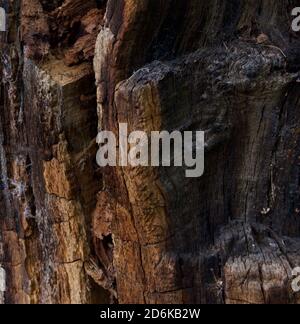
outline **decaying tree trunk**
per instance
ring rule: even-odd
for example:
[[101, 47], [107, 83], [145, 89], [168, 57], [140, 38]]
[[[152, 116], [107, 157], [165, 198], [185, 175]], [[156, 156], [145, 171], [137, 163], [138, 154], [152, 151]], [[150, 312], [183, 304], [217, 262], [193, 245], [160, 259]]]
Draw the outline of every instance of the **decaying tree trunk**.
[[33, 1], [4, 1], [8, 14], [9, 28], [2, 41], [1, 148], [1, 172], [2, 176], [1, 205], [1, 239], [2, 243], [1, 264], [6, 271], [6, 286], [5, 303], [76, 303], [105, 302], [108, 294], [89, 279], [84, 269], [84, 264], [91, 256], [92, 239], [90, 231], [92, 210], [95, 208], [97, 192], [101, 189], [101, 176], [95, 167], [97, 123], [95, 81], [92, 62], [95, 41], [103, 20], [104, 9], [94, 1], [56, 1], [52, 2], [32, 0]]
[[[8, 15], [8, 31], [1, 35], [1, 69], [0, 158], [1, 162], [0, 215], [0, 265], [2, 272], [0, 303], [245, 303], [300, 303], [300, 297], [291, 290], [291, 270], [300, 264], [300, 193], [299, 189], [300, 165], [299, 127], [300, 113], [300, 34], [291, 30], [291, 11], [299, 1], [243, 0], [110, 0], [106, 1], [60, 0], [50, 2], [39, 0], [0, 0]], [[184, 168], [110, 167], [102, 169], [95, 164], [97, 130], [112, 130], [117, 136], [119, 123], [128, 123], [129, 131], [188, 130], [204, 130], [206, 134], [205, 173], [201, 178], [186, 178]]]

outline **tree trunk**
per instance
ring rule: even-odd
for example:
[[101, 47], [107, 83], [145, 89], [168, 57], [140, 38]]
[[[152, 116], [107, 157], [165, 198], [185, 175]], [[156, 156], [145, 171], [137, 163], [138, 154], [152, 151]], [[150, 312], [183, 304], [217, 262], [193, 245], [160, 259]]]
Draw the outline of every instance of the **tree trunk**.
[[[50, 2], [41, 0], [5, 0], [0, 3], [7, 11], [8, 31], [1, 34], [1, 49], [0, 164], [1, 169], [0, 208], [0, 303], [249, 303], [300, 303], [300, 296], [291, 290], [292, 269], [300, 265], [300, 168], [299, 120], [300, 116], [300, 33], [293, 32], [291, 10], [298, 5], [297, 0], [211, 0], [207, 1], [183, 0], [110, 0], [106, 1], [58, 0]], [[186, 178], [184, 167], [97, 167], [95, 160], [97, 148], [95, 139], [99, 130], [111, 130], [118, 136], [118, 123], [128, 123], [128, 131], [206, 131], [205, 172], [201, 178]]]

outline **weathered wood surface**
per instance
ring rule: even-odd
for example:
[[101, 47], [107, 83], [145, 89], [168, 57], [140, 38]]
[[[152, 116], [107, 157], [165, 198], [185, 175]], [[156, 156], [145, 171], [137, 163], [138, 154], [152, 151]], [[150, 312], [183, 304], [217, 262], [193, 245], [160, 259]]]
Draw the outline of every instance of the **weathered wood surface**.
[[91, 61], [95, 39], [102, 23], [103, 11], [94, 1], [62, 1], [56, 1], [51, 5], [46, 1], [6, 1], [10, 15], [8, 33], [2, 43], [1, 146], [1, 172], [2, 176], [1, 189], [1, 262], [7, 273], [5, 303], [87, 303], [108, 301], [105, 291], [90, 280], [84, 269], [84, 263], [90, 259], [92, 244], [90, 229], [91, 223], [91, 215], [96, 204], [96, 196], [101, 187], [101, 178], [95, 166], [97, 124], [95, 79]]
[[[0, 264], [6, 272], [6, 292], [2, 299], [7, 303], [83, 303], [117, 301], [121, 303], [300, 303], [300, 296], [291, 291], [291, 269], [300, 264], [299, 123], [299, 106], [300, 36], [291, 30], [291, 11], [298, 1], [279, 0], [241, 1], [227, 0], [193, 1], [153, 0], [63, 1], [4, 1], [9, 13], [9, 31], [1, 38], [1, 90], [0, 139], [1, 174]], [[129, 130], [206, 130], [206, 163], [204, 176], [198, 179], [186, 179], [182, 168], [115, 168], [99, 169], [95, 163], [97, 129], [113, 130], [117, 135], [119, 122], [128, 122]]]
[[[99, 34], [96, 46], [95, 69], [98, 92], [98, 108], [101, 128], [117, 131], [118, 122], [128, 122], [130, 130], [190, 130], [201, 129], [207, 131], [206, 171], [204, 178], [191, 180], [184, 178], [183, 171], [171, 169], [111, 168], [106, 171], [105, 178], [106, 189], [111, 197], [115, 198], [115, 212], [112, 223], [115, 246], [114, 259], [119, 301], [145, 303], [228, 302], [295, 302], [288, 283], [291, 268], [299, 258], [294, 246], [299, 246], [298, 187], [298, 136], [299, 86], [296, 82], [299, 65], [299, 36], [289, 30], [289, 13], [294, 3], [261, 1], [180, 1], [176, 3], [169, 1], [118, 1], [109, 1], [104, 29]], [[261, 44], [261, 35], [268, 35], [266, 42]]]

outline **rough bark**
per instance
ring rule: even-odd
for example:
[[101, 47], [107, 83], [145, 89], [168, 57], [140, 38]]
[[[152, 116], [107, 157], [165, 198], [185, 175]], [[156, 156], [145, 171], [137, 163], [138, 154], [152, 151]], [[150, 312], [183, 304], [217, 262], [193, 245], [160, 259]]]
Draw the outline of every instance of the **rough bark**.
[[295, 302], [297, 297], [290, 291], [289, 282], [291, 269], [298, 261], [299, 240], [298, 193], [298, 160], [299, 152], [297, 126], [299, 101], [299, 86], [296, 82], [299, 68], [299, 36], [290, 30], [289, 12], [297, 2], [275, 1], [108, 1], [105, 26], [99, 34], [96, 46], [95, 69], [98, 92], [98, 109], [101, 128], [118, 132], [118, 123], [127, 122], [130, 130], [206, 130], [206, 174], [200, 179], [185, 179], [183, 169], [107, 168], [104, 178], [107, 194], [116, 202], [112, 218], [112, 232], [114, 236], [114, 259], [119, 301], [123, 303], [177, 303], [244, 302], [248, 303]]
[[92, 250], [90, 227], [91, 223], [91, 215], [96, 203], [96, 194], [101, 188], [101, 176], [95, 167], [97, 123], [95, 80], [91, 60], [96, 37], [101, 25], [104, 12], [95, 1], [57, 1], [50, 5], [47, 1], [4, 1], [9, 14], [9, 28], [2, 41], [1, 147], [1, 172], [2, 176], [1, 189], [1, 263], [7, 273], [5, 303], [86, 303], [107, 301], [107, 293], [101, 288], [90, 280], [84, 269], [84, 263], [89, 260]]
[[[16, 0], [0, 2], [8, 11], [9, 31], [1, 36], [1, 73], [0, 156], [1, 160], [0, 223], [0, 271], [5, 274], [5, 294], [0, 296], [0, 303], [89, 303], [93, 302], [146, 303], [300, 303], [300, 297], [291, 290], [291, 270], [300, 263], [299, 125], [300, 111], [299, 73], [300, 69], [300, 35], [291, 30], [291, 11], [298, 1], [278, 0], [225, 0], [196, 1], [192, 0], [148, 0], [68, 1]], [[162, 168], [122, 167], [99, 169], [95, 163], [97, 130], [113, 130], [117, 135], [120, 122], [127, 122], [130, 130], [142, 130], [148, 132], [156, 130], [206, 130], [205, 175], [198, 179], [187, 179], [182, 168]]]

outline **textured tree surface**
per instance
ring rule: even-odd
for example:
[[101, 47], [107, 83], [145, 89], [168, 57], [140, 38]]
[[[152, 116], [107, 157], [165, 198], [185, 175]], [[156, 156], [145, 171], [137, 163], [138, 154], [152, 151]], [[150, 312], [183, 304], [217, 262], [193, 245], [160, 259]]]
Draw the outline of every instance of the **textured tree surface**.
[[[8, 13], [8, 31], [1, 34], [0, 171], [0, 303], [294, 303], [300, 303], [300, 296], [291, 290], [292, 269], [300, 265], [300, 82], [300, 34], [291, 30], [291, 11], [299, 2], [295, 0], [110, 0], [106, 1], [82, 0], [4, 0], [0, 4]], [[112, 130], [117, 136], [119, 123], [128, 123], [129, 131], [188, 130], [204, 130], [206, 134], [205, 173], [201, 178], [186, 178], [184, 168], [112, 167], [100, 168], [95, 164], [97, 130]]]

